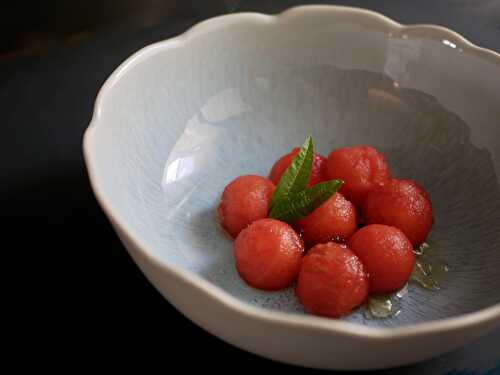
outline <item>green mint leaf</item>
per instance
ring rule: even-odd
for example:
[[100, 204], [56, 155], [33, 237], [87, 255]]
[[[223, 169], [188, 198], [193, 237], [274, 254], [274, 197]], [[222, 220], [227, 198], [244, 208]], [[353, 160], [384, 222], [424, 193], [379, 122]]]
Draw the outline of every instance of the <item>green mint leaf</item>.
[[331, 181], [321, 182], [310, 188], [291, 195], [286, 196], [276, 202], [272, 207], [269, 214], [269, 217], [283, 221], [290, 224], [297, 220], [309, 214], [317, 208], [337, 192], [344, 182], [340, 180], [329, 180]]
[[279, 201], [289, 196], [296, 194], [305, 189], [311, 173], [314, 153], [314, 147], [312, 137], [308, 136], [300, 151], [294, 158], [292, 162], [282, 175], [278, 184], [272, 196], [270, 205], [271, 209]]

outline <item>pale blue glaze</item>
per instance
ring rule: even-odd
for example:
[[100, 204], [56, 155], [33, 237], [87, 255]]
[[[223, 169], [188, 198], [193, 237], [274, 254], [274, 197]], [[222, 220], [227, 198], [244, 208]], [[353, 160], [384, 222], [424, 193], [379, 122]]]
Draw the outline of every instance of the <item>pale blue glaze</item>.
[[[443, 49], [440, 39], [421, 44], [418, 37], [406, 40], [403, 35], [387, 35], [375, 27], [350, 45], [332, 43], [338, 33], [348, 32], [349, 25], [340, 24], [319, 32], [309, 45], [296, 46], [294, 36], [306, 32], [310, 25], [297, 23], [285, 36], [280, 30], [263, 26], [247, 39], [244, 25], [227, 34], [215, 29], [187, 42], [191, 48], [164, 50], [153, 59], [144, 58], [111, 87], [103, 100], [94, 148], [99, 164], [95, 170], [102, 196], [129, 226], [132, 236], [139, 238], [153, 256], [161, 261], [196, 273], [246, 303], [297, 314], [304, 312], [291, 291], [266, 293], [245, 286], [235, 271], [231, 241], [218, 227], [214, 210], [224, 186], [240, 174], [266, 175], [277, 158], [302, 142], [311, 133], [320, 153], [326, 154], [335, 147], [367, 143], [385, 152], [395, 176], [417, 179], [429, 192], [435, 208], [435, 224], [431, 238], [440, 258], [452, 267], [452, 276], [438, 293], [413, 287], [403, 302], [403, 313], [392, 319], [366, 321], [359, 312], [344, 319], [375, 326], [397, 326], [450, 317], [479, 310], [500, 302], [500, 194], [498, 174], [500, 170], [500, 135], [498, 97], [486, 95], [488, 86], [500, 85], [500, 78], [487, 75], [493, 68], [490, 62], [462, 54], [452, 74], [442, 74], [448, 62], [462, 52], [454, 48]], [[483, 75], [472, 77], [465, 74], [470, 64], [480, 65]], [[354, 55], [363, 50], [357, 63], [346, 66], [345, 50]], [[242, 48], [225, 48], [237, 39]], [[483, 86], [479, 92], [474, 83], [480, 81]], [[437, 58], [434, 49], [441, 51]]]

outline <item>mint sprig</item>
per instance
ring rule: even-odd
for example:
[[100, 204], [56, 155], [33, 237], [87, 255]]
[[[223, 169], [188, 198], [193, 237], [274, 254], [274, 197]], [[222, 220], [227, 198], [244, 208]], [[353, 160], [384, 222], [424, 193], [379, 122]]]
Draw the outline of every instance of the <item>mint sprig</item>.
[[268, 217], [291, 223], [309, 214], [330, 198], [334, 194], [335, 194], [344, 182], [340, 180], [330, 180], [328, 181], [319, 183], [312, 187], [281, 199], [275, 203], [270, 212]]
[[311, 136], [308, 136], [299, 153], [295, 157], [290, 165], [282, 175], [272, 197], [270, 206], [269, 217], [289, 223], [308, 215], [336, 193], [343, 183], [341, 180], [331, 180], [320, 183], [308, 189], [306, 187], [309, 180], [312, 169], [314, 153], [314, 145]]
[[299, 153], [295, 157], [290, 165], [282, 175], [278, 184], [272, 196], [270, 205], [271, 209], [277, 202], [297, 193], [305, 189], [309, 180], [312, 167], [314, 152], [314, 147], [312, 137], [308, 136]]

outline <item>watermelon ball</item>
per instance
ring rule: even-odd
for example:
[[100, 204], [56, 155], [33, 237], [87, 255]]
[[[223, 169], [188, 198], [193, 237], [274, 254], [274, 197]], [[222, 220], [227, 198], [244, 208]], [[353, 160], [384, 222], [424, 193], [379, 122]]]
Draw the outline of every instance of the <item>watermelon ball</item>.
[[313, 314], [337, 318], [347, 314], [353, 309], [363, 303], [368, 296], [369, 288], [369, 280], [364, 266], [355, 254], [350, 249], [332, 242], [316, 245], [303, 258], [296, 289], [296, 295], [307, 311]]
[[[274, 184], [278, 185], [279, 182], [282, 175], [292, 162], [293, 158], [300, 152], [300, 148], [294, 148], [291, 152], [281, 157], [274, 165], [271, 170], [269, 177]], [[326, 180], [325, 176], [326, 170], [327, 159], [319, 154], [314, 154], [312, 168], [311, 173], [307, 187], [315, 186], [318, 183]]]
[[396, 227], [403, 231], [410, 240], [414, 246], [418, 246], [425, 241], [431, 229], [433, 222], [433, 212], [431, 202], [426, 191], [412, 180], [406, 180], [390, 179], [367, 195], [363, 207], [364, 219], [367, 224], [384, 224]]
[[377, 224], [373, 224], [364, 227], [357, 231], [349, 240], [348, 245], [359, 258], [366, 268], [370, 279], [370, 291], [373, 293], [387, 293], [395, 291], [401, 288], [408, 280], [412, 272], [415, 261], [412, 244], [401, 230], [390, 226]]
[[254, 222], [240, 233], [234, 242], [234, 251], [236, 262], [236, 267], [242, 279], [249, 285], [259, 289], [268, 290], [278, 290], [288, 287], [297, 277], [300, 267], [302, 255], [304, 251], [303, 242], [295, 231], [286, 223], [273, 219], [262, 219]]
[[219, 219], [223, 228], [234, 238], [246, 227], [256, 220], [268, 217], [269, 205], [275, 186], [270, 180], [260, 176], [252, 175], [245, 175], [237, 178], [225, 187], [218, 209]]
[[390, 177], [390, 172], [389, 167], [383, 155], [373, 148], [368, 146], [355, 146], [336, 149], [329, 155], [327, 163], [327, 179], [340, 179], [345, 182], [340, 191], [349, 200], [358, 208], [361, 208], [365, 196], [375, 187]]
[[293, 227], [300, 233], [301, 233], [306, 244], [310, 246], [331, 241], [340, 242], [346, 241], [357, 229], [356, 210], [352, 203], [345, 199], [341, 193], [336, 193], [310, 214], [294, 222]]

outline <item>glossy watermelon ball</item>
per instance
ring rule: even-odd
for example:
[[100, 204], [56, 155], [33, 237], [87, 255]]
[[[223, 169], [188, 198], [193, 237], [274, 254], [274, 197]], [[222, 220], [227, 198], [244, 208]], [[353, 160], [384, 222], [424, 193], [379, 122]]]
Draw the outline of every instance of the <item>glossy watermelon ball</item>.
[[236, 267], [243, 280], [252, 287], [265, 290], [278, 290], [288, 287], [297, 278], [304, 249], [303, 242], [294, 230], [286, 223], [273, 219], [262, 219], [254, 222], [248, 227], [240, 232], [234, 244]]
[[[274, 165], [271, 170], [269, 177], [274, 184], [278, 185], [279, 182], [282, 175], [292, 162], [293, 158], [300, 152], [300, 148], [294, 148], [291, 152], [281, 157]], [[314, 154], [312, 168], [310, 178], [307, 186], [310, 187], [320, 182], [325, 181], [327, 159], [319, 154]]]
[[423, 188], [418, 185], [413, 181], [409, 180], [390, 179], [367, 195], [363, 207], [363, 211], [364, 219], [367, 224], [384, 224], [396, 227], [403, 231], [410, 240], [414, 246], [418, 246], [425, 241], [431, 229], [433, 222], [433, 212], [431, 203], [428, 195]]
[[389, 167], [383, 155], [373, 148], [368, 146], [355, 146], [336, 149], [329, 155], [327, 163], [327, 179], [340, 179], [345, 182], [340, 191], [349, 200], [357, 207], [361, 208], [364, 199], [371, 190], [390, 177], [390, 172]]
[[260, 176], [250, 175], [245, 175], [237, 178], [225, 187], [218, 209], [219, 219], [222, 226], [234, 239], [241, 231], [253, 222], [259, 219], [266, 218], [268, 215], [269, 205], [275, 186], [270, 180]]
[[395, 291], [401, 288], [408, 280], [412, 272], [415, 261], [412, 244], [401, 230], [390, 226], [377, 224], [373, 224], [364, 227], [357, 231], [350, 239], [348, 245], [359, 258], [366, 268], [369, 275], [370, 283], [370, 291], [373, 293], [387, 293]]
[[294, 222], [293, 226], [301, 233], [306, 244], [310, 246], [331, 241], [340, 242], [346, 241], [357, 229], [356, 210], [352, 203], [345, 199], [342, 194], [336, 193], [320, 206], [307, 216]]
[[303, 257], [296, 289], [296, 295], [307, 311], [313, 314], [337, 318], [347, 314], [353, 309], [363, 303], [368, 296], [369, 288], [368, 276], [363, 265], [356, 255], [350, 249], [332, 242], [316, 245]]

